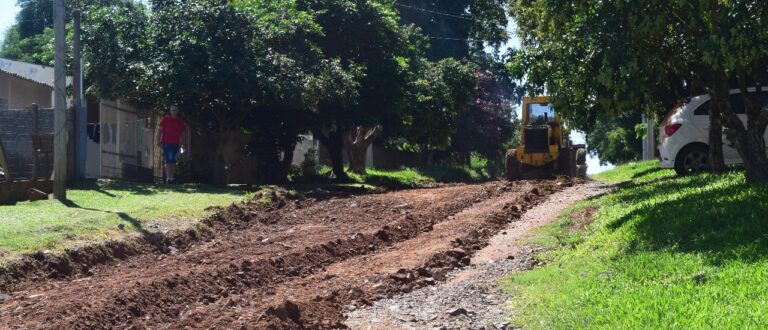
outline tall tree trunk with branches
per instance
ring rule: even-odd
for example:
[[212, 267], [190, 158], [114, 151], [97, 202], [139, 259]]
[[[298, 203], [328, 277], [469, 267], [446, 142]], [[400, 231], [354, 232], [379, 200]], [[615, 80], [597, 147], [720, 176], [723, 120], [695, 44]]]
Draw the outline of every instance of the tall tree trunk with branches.
[[349, 178], [344, 170], [343, 157], [343, 141], [342, 134], [335, 130], [313, 130], [313, 134], [321, 143], [329, 154], [332, 170], [332, 177], [341, 180], [345, 180]]
[[383, 126], [377, 125], [373, 127], [358, 126], [353, 129], [344, 135], [344, 144], [348, 152], [349, 158], [349, 170], [354, 173], [361, 174], [366, 174], [366, 167], [365, 160], [367, 149], [373, 142], [377, 138], [383, 133]]
[[755, 90], [754, 97], [749, 92], [747, 80], [747, 74], [743, 68], [739, 70], [737, 75], [739, 87], [744, 103], [747, 116], [747, 127], [744, 127], [743, 123], [734, 111], [728, 111], [726, 114], [726, 127], [728, 127], [728, 135], [735, 143], [740, 156], [745, 166], [745, 177], [750, 182], [768, 182], [768, 154], [766, 151], [765, 133], [768, 126], [768, 109], [764, 108], [763, 101], [765, 93], [762, 89], [762, 84], [758, 83]]
[[714, 78], [715, 82], [715, 88], [710, 92], [711, 102], [709, 117], [710, 124], [708, 141], [709, 149], [709, 155], [710, 169], [715, 172], [721, 172], [726, 169], [723, 151], [723, 114], [728, 111], [729, 107], [728, 99], [729, 91], [726, 77]]

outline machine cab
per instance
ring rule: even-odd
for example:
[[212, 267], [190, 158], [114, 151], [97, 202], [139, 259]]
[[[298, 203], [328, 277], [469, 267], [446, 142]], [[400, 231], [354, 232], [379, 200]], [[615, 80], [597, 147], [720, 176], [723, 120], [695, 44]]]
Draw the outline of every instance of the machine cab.
[[521, 133], [522, 149], [518, 154], [519, 160], [523, 163], [535, 166], [542, 166], [558, 159], [560, 149], [568, 146], [568, 140], [564, 125], [562, 125], [560, 116], [557, 113], [548, 96], [540, 97], [524, 97], [522, 104], [522, 122], [523, 128]]

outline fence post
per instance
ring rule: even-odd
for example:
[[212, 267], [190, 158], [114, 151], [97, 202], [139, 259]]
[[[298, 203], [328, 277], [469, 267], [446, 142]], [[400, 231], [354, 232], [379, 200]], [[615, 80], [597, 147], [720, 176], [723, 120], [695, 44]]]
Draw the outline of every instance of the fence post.
[[40, 150], [38, 150], [40, 137], [39, 136], [39, 107], [36, 103], [32, 103], [31, 108], [33, 115], [34, 121], [32, 139], [33, 150], [32, 151], [33, 164], [32, 181], [35, 182], [38, 180], [39, 164], [39, 154]]
[[35, 103], [32, 103], [31, 106], [34, 116], [34, 129], [33, 133], [35, 134], [39, 134], [39, 105]]

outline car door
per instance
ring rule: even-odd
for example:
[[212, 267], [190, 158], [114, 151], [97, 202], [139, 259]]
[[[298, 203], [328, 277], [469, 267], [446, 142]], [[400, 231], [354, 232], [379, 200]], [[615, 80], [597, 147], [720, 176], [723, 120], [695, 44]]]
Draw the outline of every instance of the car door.
[[[709, 113], [711, 102], [708, 96], [706, 96], [705, 101], [692, 112], [691, 121], [695, 127], [703, 137], [704, 141], [708, 142], [710, 124]], [[724, 132], [723, 137], [723, 155], [724, 159], [727, 163], [740, 162], [740, 157], [737, 150], [727, 139]]]
[[[737, 115], [742, 122], [745, 128], [747, 124], [747, 119], [745, 103], [741, 93], [734, 93], [729, 96], [729, 101], [731, 108]], [[723, 138], [723, 152], [726, 163], [742, 163], [741, 158], [736, 147], [724, 135]]]

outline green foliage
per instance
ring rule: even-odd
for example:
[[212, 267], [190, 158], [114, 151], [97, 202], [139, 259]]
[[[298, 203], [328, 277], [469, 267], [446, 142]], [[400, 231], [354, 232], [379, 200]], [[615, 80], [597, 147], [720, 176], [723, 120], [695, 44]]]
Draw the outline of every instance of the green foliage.
[[[212, 206], [224, 206], [231, 203], [244, 200], [252, 195], [246, 192], [203, 186], [164, 186], [102, 181], [77, 185], [68, 190], [69, 201], [65, 204], [55, 200], [50, 200], [31, 202], [22, 202], [12, 206], [0, 206], [0, 212], [3, 216], [0, 222], [0, 255], [27, 253], [45, 249], [59, 250], [94, 241], [113, 239], [154, 231], [158, 228], [167, 229], [183, 227], [192, 221], [210, 212], [205, 210]], [[118, 225], [124, 225], [124, 230], [119, 229]]]
[[16, 17], [17, 23], [14, 28], [17, 29], [19, 40], [37, 36], [44, 33], [46, 29], [53, 28], [53, 1], [45, 0], [17, 0], [16, 4], [20, 9]]
[[[638, 137], [635, 128], [641, 119], [640, 114], [621, 114], [615, 117], [605, 117], [598, 120], [594, 125], [593, 129], [586, 134], [586, 141], [589, 146], [589, 152], [593, 155], [599, 157], [601, 164], [622, 164], [631, 161], [638, 160], [642, 155], [642, 138]], [[642, 125], [643, 131], [646, 125]]]
[[[613, 172], [615, 181], [636, 176], [635, 182], [621, 187], [616, 192], [581, 203], [573, 212], [589, 208], [597, 211], [591, 218], [567, 217], [539, 232], [544, 237], [538, 241], [559, 249], [539, 257], [548, 260], [547, 266], [508, 277], [503, 284], [514, 295], [513, 304], [518, 307], [515, 322], [528, 328], [565, 329], [580, 328], [620, 328], [624, 329], [669, 328], [763, 328], [768, 322], [763, 296], [768, 293], [761, 281], [768, 270], [768, 243], [764, 234], [768, 228], [763, 216], [768, 210], [768, 189], [763, 185], [748, 184], [742, 173], [708, 174], [678, 178], [658, 178], [665, 170], [650, 171], [656, 163], [650, 162], [621, 167]], [[575, 228], [585, 226], [585, 231], [579, 232]]]
[[2, 44], [0, 47], [0, 57], [21, 61], [49, 66], [53, 66], [54, 36], [52, 28], [45, 28], [41, 33], [27, 37], [22, 37], [17, 26], [11, 26], [5, 33]]
[[[53, 1], [47, 0], [17, 0], [20, 10], [16, 17], [16, 23], [6, 30], [0, 50], [0, 57], [48, 66], [54, 66]], [[72, 57], [72, 36], [73, 27], [71, 22], [73, 10], [77, 9], [87, 14], [88, 12], [105, 7], [116, 6], [126, 6], [135, 5], [134, 0], [72, 0], [65, 4], [68, 8], [65, 17], [67, 36], [67, 66], [71, 65]]]
[[85, 64], [84, 69], [85, 76], [93, 83], [88, 92], [101, 98], [112, 99], [122, 98], [144, 105], [152, 102], [147, 97], [147, 93], [141, 87], [148, 85], [147, 80], [153, 79], [153, 72], [148, 70], [147, 65], [150, 58], [149, 50], [150, 46], [147, 38], [149, 14], [146, 8], [139, 4], [127, 4], [123, 6], [113, 6], [94, 8], [86, 13], [83, 25], [83, 39]]
[[459, 118], [462, 113], [467, 110], [474, 95], [478, 81], [475, 75], [476, 67], [470, 64], [463, 64], [453, 59], [445, 59], [436, 63], [424, 62], [422, 69], [408, 89], [409, 105], [408, 110], [402, 119], [402, 130], [396, 134], [405, 138], [408, 142], [413, 144], [422, 152], [434, 150], [445, 150], [451, 143], [451, 138], [456, 132]]
[[404, 92], [417, 64], [424, 47], [424, 41], [415, 30], [399, 26], [396, 13], [391, 4], [377, 1], [317, 0], [298, 0], [299, 8], [314, 12], [316, 22], [322, 29], [322, 34], [316, 36], [311, 39], [321, 50], [325, 58], [339, 61], [332, 72], [354, 79], [354, 88], [337, 88], [338, 91], [355, 91], [356, 95], [336, 97], [325, 98], [319, 101], [316, 133], [325, 130], [345, 132], [359, 125], [390, 124], [404, 106]]
[[318, 152], [315, 148], [311, 148], [305, 152], [303, 161], [301, 162], [301, 166], [308, 167], [312, 166], [316, 166], [318, 163]]

